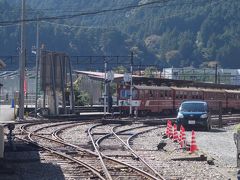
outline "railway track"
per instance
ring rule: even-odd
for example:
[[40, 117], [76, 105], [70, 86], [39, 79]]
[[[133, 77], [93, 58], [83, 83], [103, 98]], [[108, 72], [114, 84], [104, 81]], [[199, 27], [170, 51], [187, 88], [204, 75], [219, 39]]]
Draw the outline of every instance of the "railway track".
[[[69, 146], [69, 145], [58, 140], [52, 139], [54, 135], [53, 133], [41, 133], [42, 130], [63, 125], [68, 125], [72, 126], [73, 122], [68, 123], [64, 123], [44, 126], [31, 131], [26, 130], [27, 126], [28, 127], [33, 125], [25, 125], [21, 126], [21, 128], [22, 132], [26, 133], [28, 138], [29, 139], [23, 138], [21, 138], [21, 140], [29, 142], [47, 151], [48, 151], [48, 153], [44, 155], [48, 160], [56, 162], [56, 163], [61, 162], [60, 165], [64, 165], [66, 166], [62, 168], [64, 169], [70, 169], [74, 168], [75, 169], [74, 174], [72, 170], [69, 172], [71, 173], [65, 172], [64, 175], [71, 179], [72, 178], [90, 178], [105, 179], [101, 171], [92, 165], [85, 162], [75, 157], [77, 156], [81, 157], [82, 156], [86, 156], [86, 153], [84, 151], [80, 151], [75, 147]], [[77, 124], [83, 124], [74, 122], [75, 126]], [[97, 159], [93, 159], [94, 162]]]
[[[73, 176], [83, 177], [87, 177], [103, 179], [114, 179], [127, 177], [131, 179], [159, 179], [148, 173], [144, 171], [126, 163], [121, 162], [116, 159], [103, 155], [99, 152], [92, 135], [92, 129], [100, 125], [95, 125], [88, 129], [88, 133], [90, 137], [95, 148], [95, 152], [81, 148], [75, 145], [64, 142], [58, 135], [62, 131], [67, 128], [70, 128], [74, 126], [81, 125], [83, 124], [79, 123], [75, 123], [69, 122], [67, 123], [63, 123], [44, 126], [38, 124], [36, 125], [41, 127], [30, 128], [32, 125], [29, 124], [21, 126], [21, 131], [27, 134], [28, 140], [25, 138], [21, 138], [21, 139], [32, 143], [44, 149], [52, 154], [56, 155], [67, 161], [65, 164], [71, 164], [70, 162], [74, 163], [80, 167], [84, 167], [86, 169], [80, 172], [86, 172], [86, 174], [78, 174]], [[54, 127], [58, 127], [58, 129], [51, 133], [46, 133], [46, 129]], [[96, 162], [100, 162], [101, 166], [96, 166]], [[49, 158], [53, 155], [48, 155]], [[58, 126], [64, 126], [60, 128]], [[26, 129], [29, 128], [30, 131]], [[91, 171], [91, 174], [88, 173]]]
[[[135, 141], [133, 139], [139, 136], [154, 132], [159, 129], [164, 129], [164, 125], [152, 127], [135, 121], [132, 125], [127, 125], [111, 124], [111, 120], [109, 120], [109, 124], [104, 124], [100, 121], [76, 122], [78, 121], [58, 121], [60, 122], [41, 121], [15, 124], [21, 132], [17, 132], [16, 137], [22, 141], [33, 144], [39, 148], [41, 158], [50, 163], [56, 164], [62, 168], [65, 179], [85, 179], [89, 178], [94, 179], [180, 179], [184, 179], [184, 175], [179, 174], [175, 176], [169, 168], [168, 165], [164, 165], [167, 159], [171, 158], [173, 150], [169, 151], [163, 160], [158, 156], [160, 155], [164, 157], [164, 153], [154, 149], [156, 148], [156, 144], [150, 148], [144, 144], [145, 149], [142, 149], [138, 139], [139, 144], [133, 145]], [[233, 116], [224, 116], [224, 119], [232, 122]], [[74, 139], [71, 139], [71, 133], [75, 131]], [[170, 168], [173, 164], [171, 162]], [[169, 174], [165, 172], [171, 172]]]

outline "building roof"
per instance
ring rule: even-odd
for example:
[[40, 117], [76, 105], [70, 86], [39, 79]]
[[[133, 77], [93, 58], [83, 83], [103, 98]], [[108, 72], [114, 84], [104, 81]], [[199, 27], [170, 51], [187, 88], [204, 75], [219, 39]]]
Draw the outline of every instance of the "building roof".
[[[79, 71], [75, 70], [74, 72], [78, 74], [81, 74], [86, 75], [91, 78], [95, 79], [104, 80], [105, 78], [105, 74], [104, 72], [100, 72], [86, 71]], [[124, 74], [120, 74], [114, 73], [114, 80], [122, 80], [124, 76]], [[138, 77], [139, 77], [141, 76], [133, 75], [133, 78]]]
[[134, 85], [134, 88], [144, 90], [171, 90], [171, 88], [166, 86], [146, 86]]

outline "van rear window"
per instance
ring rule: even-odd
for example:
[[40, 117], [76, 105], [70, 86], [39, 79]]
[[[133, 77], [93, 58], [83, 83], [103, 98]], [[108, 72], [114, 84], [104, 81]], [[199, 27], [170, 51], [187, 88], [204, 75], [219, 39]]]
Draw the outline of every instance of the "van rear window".
[[207, 112], [207, 105], [204, 103], [183, 103], [180, 108], [180, 111], [185, 112]]

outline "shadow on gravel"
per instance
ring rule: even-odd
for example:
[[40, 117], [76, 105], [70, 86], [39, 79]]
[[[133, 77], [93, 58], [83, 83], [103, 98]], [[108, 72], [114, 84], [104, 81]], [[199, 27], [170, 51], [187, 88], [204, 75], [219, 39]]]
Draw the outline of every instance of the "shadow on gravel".
[[200, 128], [186, 128], [186, 131], [193, 131], [191, 130], [202, 132], [215, 133], [217, 133], [228, 132], [224, 129], [213, 128], [209, 131], [207, 131]]
[[44, 179], [48, 180], [52, 179], [65, 180], [64, 175], [61, 169], [58, 165], [54, 164], [49, 160], [44, 161], [39, 155], [40, 149], [35, 146], [29, 144], [23, 143], [18, 141], [14, 143], [14, 146], [11, 146], [7, 143], [5, 143], [5, 148], [4, 157], [0, 162], [0, 180], [5, 179], [11, 180], [22, 179], [37, 179]]
[[226, 130], [222, 129], [212, 128], [209, 132], [217, 133], [226, 132], [228, 132]]

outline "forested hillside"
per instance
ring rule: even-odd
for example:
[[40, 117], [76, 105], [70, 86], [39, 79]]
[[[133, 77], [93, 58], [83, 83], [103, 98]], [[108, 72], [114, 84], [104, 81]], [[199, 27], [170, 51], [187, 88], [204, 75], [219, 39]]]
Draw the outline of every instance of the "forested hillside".
[[[210, 61], [218, 61], [223, 68], [240, 68], [240, 1], [236, 0], [169, 0], [162, 1], [152, 0], [127, 0], [125, 1], [113, 0], [35, 0], [33, 1], [27, 1], [27, 14], [28, 18], [36, 18], [37, 14], [41, 17], [57, 17], [61, 15], [63, 19], [41, 21], [41, 43], [44, 43], [47, 49], [58, 51], [65, 51], [72, 55], [127, 55], [130, 51], [134, 52], [136, 60], [148, 64], [157, 64], [162, 67], [167, 66], [181, 67], [190, 66], [207, 66]], [[0, 27], [0, 41], [1, 54], [16, 54], [20, 39], [18, 26], [11, 26], [9, 27]], [[19, 12], [20, 4], [18, 0], [10, 1], [4, 0], [0, 0], [0, 21], [19, 19]], [[28, 23], [28, 43], [30, 49], [35, 42], [36, 22]], [[77, 15], [73, 18], [66, 18], [70, 15]], [[99, 12], [106, 9], [106, 12]]]

